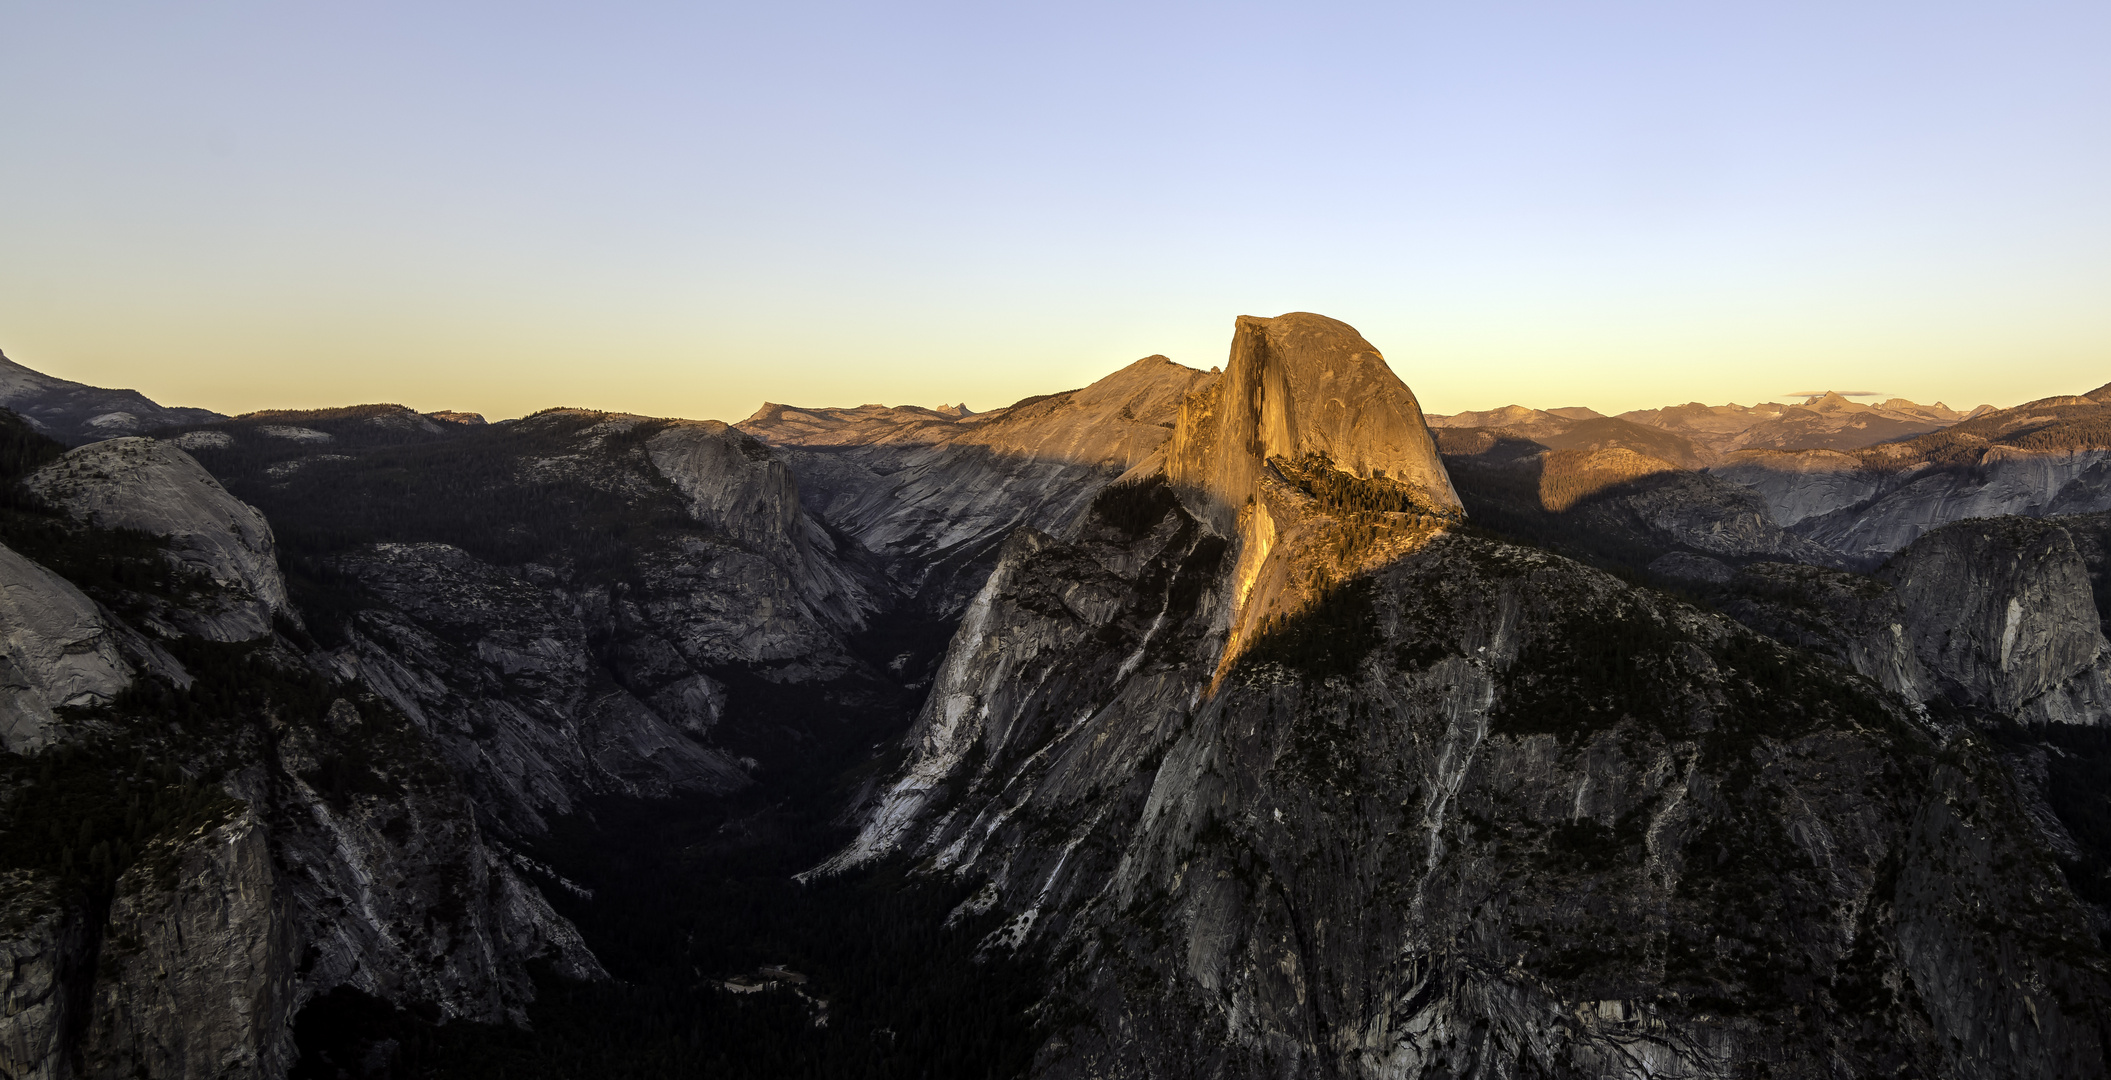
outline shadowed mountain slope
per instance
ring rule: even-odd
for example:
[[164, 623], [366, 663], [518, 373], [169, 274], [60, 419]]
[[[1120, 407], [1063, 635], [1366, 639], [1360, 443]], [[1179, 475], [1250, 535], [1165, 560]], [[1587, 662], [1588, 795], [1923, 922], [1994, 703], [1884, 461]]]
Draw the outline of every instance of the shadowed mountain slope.
[[959, 416], [918, 408], [803, 409], [768, 404], [737, 428], [770, 444], [800, 475], [804, 503], [817, 517], [852, 537], [887, 562], [890, 576], [918, 595], [930, 610], [957, 615], [994, 563], [996, 549], [1015, 527], [1054, 528], [1075, 515], [1103, 486], [1152, 455], [1169, 438], [1182, 399], [1216, 377], [1154, 355], [1081, 389], [1027, 399], [1003, 410]]
[[134, 390], [98, 388], [46, 375], [16, 363], [0, 352], [0, 406], [13, 411], [40, 432], [69, 445], [134, 434], [166, 426], [207, 422], [220, 417], [209, 410], [161, 406]]
[[1776, 522], [1851, 557], [1877, 561], [1930, 529], [1967, 518], [2009, 515], [2042, 516], [2111, 510], [2111, 391], [2101, 388], [2084, 395], [2049, 398], [2008, 409], [1983, 412], [1938, 432], [1851, 451], [1748, 451], [1732, 455], [1714, 470], [1716, 474], [1752, 489], [1765, 499]]

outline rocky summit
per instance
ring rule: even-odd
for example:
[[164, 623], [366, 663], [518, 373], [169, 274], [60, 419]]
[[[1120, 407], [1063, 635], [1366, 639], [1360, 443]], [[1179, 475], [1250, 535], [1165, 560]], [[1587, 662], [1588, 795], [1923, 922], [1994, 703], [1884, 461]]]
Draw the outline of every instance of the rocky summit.
[[1974, 412], [1817, 393], [1791, 405], [1677, 407], [1609, 417], [1577, 405], [1426, 417], [1398, 366], [1339, 320], [1295, 313], [1235, 320], [1226, 362], [1207, 371], [1148, 356], [1090, 385], [997, 408], [767, 405], [736, 425], [556, 408], [512, 421], [378, 404], [228, 417], [134, 402], [126, 422], [77, 415], [114, 394], [9, 367], [0, 465], [0, 1077], [465, 1077], [2085, 1077], [2111, 1074], [2111, 489], [2111, 389]]

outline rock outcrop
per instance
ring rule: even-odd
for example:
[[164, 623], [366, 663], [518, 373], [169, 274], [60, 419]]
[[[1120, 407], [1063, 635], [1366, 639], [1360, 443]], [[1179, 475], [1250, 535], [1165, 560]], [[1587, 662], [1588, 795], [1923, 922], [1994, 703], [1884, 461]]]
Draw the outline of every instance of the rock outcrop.
[[[522, 877], [521, 868], [479, 825], [472, 797], [425, 733], [390, 710], [339, 699], [319, 718], [280, 731], [274, 760], [236, 777], [229, 786], [254, 806], [271, 807], [269, 839], [275, 873], [268, 886], [299, 960], [295, 1005], [338, 987], [351, 987], [381, 999], [414, 1002], [445, 1017], [487, 1021], [518, 1020], [534, 992], [525, 965], [542, 959], [569, 979], [601, 977], [601, 967], [572, 929]], [[178, 861], [196, 857], [178, 849]]]
[[1711, 472], [1719, 477], [1752, 489], [1765, 501], [1772, 519], [1784, 528], [1870, 500], [1883, 488], [1882, 477], [1863, 468], [1860, 457], [1840, 451], [1814, 450], [1797, 452], [1763, 450], [1735, 453]]
[[2085, 563], [2069, 533], [2057, 524], [2023, 517], [1960, 522], [1925, 534], [1884, 566], [1877, 576], [1894, 588], [1919, 660], [1959, 703], [2031, 722], [2097, 724], [2111, 720], [2111, 645], [2103, 634]]
[[0, 748], [12, 753], [29, 753], [53, 742], [57, 707], [108, 704], [133, 681], [134, 670], [120, 651], [118, 635], [101, 610], [71, 583], [0, 544]]
[[[857, 834], [816, 873], [901, 872], [931, 888], [813, 880], [796, 895], [858, 905], [840, 925], [983, 960], [973, 986], [1038, 973], [974, 1017], [1035, 1005], [1033, 1077], [1883, 1076], [2070, 1077], [2108, 1070], [2110, 881], [2085, 759], [2111, 696], [2102, 618], [2111, 526], [2004, 519], [1928, 531], [1873, 577], [1844, 571], [1811, 529], [1842, 509], [1812, 497], [1784, 531], [1772, 495], [1693, 468], [1713, 452], [1672, 431], [1575, 410], [1503, 413], [1432, 440], [1411, 390], [1351, 327], [1301, 313], [1240, 320], [1221, 374], [1148, 358], [1086, 388], [997, 409], [765, 409], [739, 427], [560, 409], [487, 426], [392, 405], [263, 414], [73, 451], [19, 444], [6, 465], [39, 496], [0, 516], [0, 603], [15, 710], [0, 793], [0, 1068], [10, 1076], [157, 1075], [276, 1079], [336, 1028], [357, 1029], [309, 1067], [393, 1074], [417, 1054], [562, 1040], [578, 1015], [607, 1043], [681, 1013], [680, 1061], [710, 1040], [727, 930], [697, 913], [757, 906], [713, 859], [782, 868], [818, 860], [847, 819]], [[856, 980], [794, 958], [820, 1012], [776, 1017], [862, 1060], [897, 1045]], [[1926, 474], [2015, 455], [2075, 451], [1995, 415], [1917, 443]], [[1504, 536], [1531, 538], [1705, 598], [1714, 611]], [[899, 998], [961, 972], [939, 965], [878, 983]], [[2034, 405], [2081, 424], [2095, 397]], [[1842, 400], [1813, 400], [1812, 414], [1862, 415]]]
[[2102, 630], [2100, 522], [2094, 519], [1996, 518], [1965, 521], [1925, 534], [1871, 575], [1783, 562], [1756, 562], [1717, 576], [1684, 575], [1723, 611], [1778, 640], [1835, 660], [1913, 704], [1940, 704], [1998, 723], [2099, 725], [2111, 720], [2111, 647]]
[[140, 1075], [198, 1080], [209, 1077], [280, 1077], [294, 1062], [288, 1025], [295, 1002], [295, 936], [261, 823], [245, 812], [216, 827], [177, 842], [127, 872], [112, 908], [100, 959], [84, 1056], [88, 1076]]
[[693, 520], [715, 527], [785, 570], [800, 601], [819, 620], [845, 633], [859, 630], [882, 602], [864, 579], [844, 568], [848, 555], [825, 529], [802, 509], [797, 481], [785, 464], [753, 437], [718, 422], [679, 422], [654, 434], [647, 443], [651, 464], [683, 494]]
[[82, 521], [106, 528], [135, 530], [166, 539], [169, 559], [182, 571], [197, 575], [211, 595], [174, 611], [180, 631], [219, 641], [247, 640], [270, 634], [274, 615], [292, 615], [284, 580], [277, 564], [273, 532], [263, 515], [231, 494], [190, 455], [172, 445], [147, 438], [121, 438], [79, 447], [24, 480], [28, 489]]
[[[539, 961], [571, 979], [603, 977], [595, 957], [524, 876], [531, 867], [488, 840], [476, 804], [443, 752], [459, 732], [397, 711], [364, 682], [357, 654], [331, 655], [273, 632], [304, 636], [289, 615], [268, 524], [177, 449], [147, 439], [126, 439], [73, 450], [27, 480], [38, 501], [13, 506], [4, 524], [48, 553], [89, 552], [68, 562], [92, 592], [0, 546], [0, 618], [6, 626], [8, 753], [0, 758], [0, 839], [9, 889], [0, 898], [0, 946], [9, 957], [0, 1027], [0, 1066], [11, 1076], [129, 1075], [282, 1078], [297, 1057], [290, 1020], [306, 1002], [341, 986], [464, 1021], [519, 1021], [534, 992], [527, 965]], [[738, 770], [662, 720], [603, 723], [569, 751], [610, 774], [664, 775], [688, 767], [738, 776]], [[57, 706], [78, 706], [65, 724], [51, 724]], [[429, 605], [464, 599], [436, 589]]]
[[1911, 703], [1926, 703], [1944, 694], [1940, 680], [1925, 667], [1915, 646], [1918, 633], [1908, 632], [1920, 616], [1941, 614], [1933, 611], [1909, 611], [1893, 587], [1875, 578], [1842, 570], [1801, 564], [1762, 561], [1753, 563], [1708, 584], [1726, 588], [1714, 600], [1721, 609], [1739, 621], [1779, 641], [1834, 660]]

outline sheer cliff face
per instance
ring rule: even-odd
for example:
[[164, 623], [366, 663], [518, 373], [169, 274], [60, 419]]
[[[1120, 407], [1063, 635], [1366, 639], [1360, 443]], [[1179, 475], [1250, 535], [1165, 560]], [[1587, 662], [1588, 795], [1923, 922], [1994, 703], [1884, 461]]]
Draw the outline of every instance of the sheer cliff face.
[[[1412, 394], [1352, 328], [1322, 316], [1294, 314], [1275, 319], [1240, 318], [1224, 375], [1198, 381], [1180, 403], [1170, 439], [1141, 459], [1053, 536], [1032, 528], [1015, 534], [996, 569], [968, 609], [912, 738], [918, 751], [905, 772], [870, 811], [859, 841], [829, 865], [837, 870], [895, 853], [992, 723], [1000, 734], [1027, 722], [1012, 711], [1073, 710], [1071, 695], [1097, 684], [1120, 685], [1171, 663], [1215, 681], [1268, 629], [1333, 600], [1354, 575], [1425, 545], [1454, 518], [1458, 505]], [[1134, 643], [1129, 653], [1099, 655], [1109, 670], [1064, 675], [1066, 691], [1017, 689], [1021, 679], [1041, 688], [1047, 672], [1071, 668], [1063, 659], [1084, 645], [1054, 628], [1052, 638], [997, 631], [990, 620], [1006, 618], [1003, 595], [1022, 582], [1037, 599], [1019, 602], [1036, 615], [1092, 610], [1091, 631]], [[1117, 633], [1109, 613], [1128, 608], [1140, 591], [1147, 598]], [[1039, 562], [1067, 566], [1058, 583], [1040, 583]], [[1292, 394], [1316, 395], [1309, 406]]]
[[[1221, 662], [1229, 664], [1269, 620], [1292, 616], [1327, 593], [1343, 577], [1426, 538], [1426, 530], [1400, 527], [1399, 514], [1455, 515], [1461, 506], [1412, 393], [1354, 328], [1322, 316], [1295, 312], [1272, 319], [1239, 317], [1223, 378], [1188, 395], [1160, 469], [1191, 512], [1213, 533], [1235, 541], [1229, 591], [1219, 613], [1225, 644]], [[1339, 478], [1375, 500], [1341, 517], [1313, 513], [1316, 478]], [[1349, 537], [1367, 531], [1387, 542], [1363, 544]]]
[[[289, 1020], [311, 997], [343, 985], [444, 1016], [489, 1021], [517, 1019], [533, 992], [526, 964], [545, 959], [583, 979], [600, 975], [594, 958], [487, 834], [465, 780], [477, 763], [447, 760], [467, 735], [414, 708], [392, 708], [385, 698], [403, 685], [368, 675], [412, 672], [398, 653], [375, 669], [351, 646], [331, 655], [273, 632], [287, 597], [268, 524], [178, 449], [142, 438], [74, 450], [21, 482], [42, 500], [10, 500], [6, 529], [79, 577], [78, 585], [10, 548], [0, 548], [10, 680], [0, 691], [9, 755], [0, 756], [0, 823], [11, 886], [0, 893], [0, 950], [13, 959], [0, 984], [0, 1070], [11, 1076], [281, 1077], [296, 1057]], [[563, 798], [627, 770], [640, 786], [685, 769], [739, 783], [739, 769], [642, 708], [588, 725], [593, 768], [567, 771], [566, 746], [526, 748]], [[486, 606], [479, 576], [447, 565], [421, 599], [430, 606], [462, 600], [456, 619], [518, 614]], [[530, 656], [549, 643], [530, 620], [513, 620]]]
[[[476, 502], [448, 495], [405, 498], [395, 521], [347, 523], [387, 538], [307, 555], [345, 595], [317, 634], [344, 638], [328, 655], [334, 669], [370, 687], [430, 734], [489, 822], [517, 835], [533, 835], [592, 795], [723, 794], [749, 784], [753, 748], [727, 746], [728, 682], [825, 683], [863, 670], [845, 643], [895, 598], [854, 542], [829, 533], [803, 509], [798, 482], [771, 448], [729, 426], [560, 410], [463, 436], [471, 448], [441, 452], [435, 473], [485, 453]], [[236, 483], [310, 536], [332, 526], [339, 501], [370, 498], [361, 461], [315, 461], [296, 470], [241, 465]], [[252, 435], [236, 430], [232, 454]]]
[[[1471, 523], [1405, 384], [1352, 328], [1315, 314], [1240, 319], [1221, 375], [1149, 357], [1088, 387], [995, 411], [767, 408], [739, 427], [562, 410], [472, 430], [391, 406], [237, 419], [161, 441], [126, 438], [18, 466], [46, 501], [0, 505], [0, 853], [0, 1074], [280, 1077], [295, 1059], [289, 1018], [338, 986], [447, 1019], [520, 1020], [536, 960], [573, 980], [604, 976], [586, 944], [537, 889], [582, 890], [516, 849], [592, 800], [742, 793], [759, 804], [819, 774], [801, 756], [852, 745], [858, 798], [855, 841], [818, 870], [843, 874], [886, 861], [967, 888], [959, 916], [1001, 920], [982, 947], [1031, 954], [1048, 970], [1036, 1077], [2093, 1076], [2107, 1071], [2111, 914], [2078, 901], [2078, 817], [2048, 802], [2011, 743], [1990, 744], [1973, 718], [2095, 723], [2111, 705], [2104, 522], [1972, 522], [1923, 534], [1874, 576], [1762, 558], [1828, 561], [1825, 550], [1769, 521], [1759, 495], [1677, 467], [1669, 436], [1564, 414], [1563, 449], [1472, 431]], [[1488, 491], [1529, 499], [1541, 525], [1631, 540], [1735, 621], [1545, 551], [1491, 537]], [[943, 626], [959, 618], [896, 769], [876, 776], [863, 748], [902, 729], [857, 710], [915, 698], [926, 672], [866, 655], [905, 623]]]
[[1274, 458], [1298, 461], [1315, 454], [1357, 478], [1387, 478], [1419, 488], [1432, 510], [1455, 510], [1460, 506], [1413, 394], [1372, 347], [1348, 325], [1316, 314], [1293, 313], [1272, 319], [1242, 316], [1237, 320], [1230, 356], [1221, 381], [1184, 402], [1167, 456], [1167, 473], [1178, 486], [1205, 496], [1208, 520], [1223, 535], [1238, 530], [1237, 517], [1256, 494], [1262, 472]]
[[1837, 660], [1911, 703], [1946, 703], [1975, 715], [2010, 718], [2029, 724], [2100, 725], [2111, 712], [2111, 642], [2106, 642], [2085, 547], [2095, 540], [2096, 523], [2088, 519], [2011, 517], [1960, 522], [1923, 535], [1870, 576], [1784, 563], [1759, 563], [1726, 577], [1719, 607], [1762, 633]]

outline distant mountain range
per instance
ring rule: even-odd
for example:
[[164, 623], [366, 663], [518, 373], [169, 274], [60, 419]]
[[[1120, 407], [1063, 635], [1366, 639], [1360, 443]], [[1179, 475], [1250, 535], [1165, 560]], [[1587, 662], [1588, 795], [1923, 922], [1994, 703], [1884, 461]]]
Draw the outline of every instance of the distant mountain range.
[[[1693, 445], [1671, 455], [1711, 463], [1735, 451], [1747, 449], [1853, 449], [1933, 431], [1997, 410], [1988, 404], [1963, 413], [1942, 404], [1922, 405], [1899, 398], [1868, 406], [1829, 391], [1796, 404], [1764, 403], [1752, 406], [1688, 404], [1622, 413], [1611, 419], [1672, 432]], [[208, 409], [160, 405], [135, 390], [101, 388], [48, 376], [0, 354], [0, 406], [14, 411], [42, 433], [71, 445], [168, 427], [206, 423], [226, 417]], [[1503, 429], [1531, 436], [1591, 440], [1590, 428], [1571, 434], [1577, 423], [1608, 419], [1603, 413], [1581, 406], [1540, 409], [1513, 404], [1499, 409], [1424, 416], [1429, 427]], [[927, 408], [919, 406], [791, 409], [788, 431], [805, 425], [844, 426], [877, 419], [893, 438], [916, 439], [913, 430], [925, 424], [985, 421], [995, 414], [974, 412], [963, 403]], [[787, 406], [767, 404], [742, 426], [776, 424], [767, 417], [787, 411]], [[430, 413], [442, 420], [483, 420], [477, 413]], [[1022, 408], [1051, 395], [1026, 398], [1000, 413]], [[862, 429], [857, 437], [869, 441], [882, 438]]]
[[[1747, 407], [1735, 404], [1712, 406], [1696, 403], [1622, 413], [1612, 419], [1671, 432], [1692, 444], [1694, 454], [1711, 462], [1742, 449], [1852, 449], [1941, 429], [1995, 409], [1987, 404], [1963, 413], [1942, 404], [1922, 405], [1897, 397], [1875, 405], [1859, 404], [1836, 392], [1812, 395], [1799, 404], [1765, 403]], [[1499, 409], [1428, 417], [1431, 427], [1508, 429], [1532, 437], [1561, 436], [1577, 423], [1607, 418], [1584, 406], [1541, 410], [1513, 404]]]

